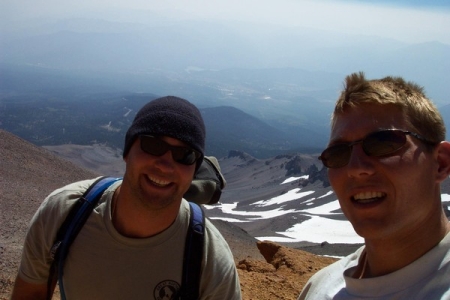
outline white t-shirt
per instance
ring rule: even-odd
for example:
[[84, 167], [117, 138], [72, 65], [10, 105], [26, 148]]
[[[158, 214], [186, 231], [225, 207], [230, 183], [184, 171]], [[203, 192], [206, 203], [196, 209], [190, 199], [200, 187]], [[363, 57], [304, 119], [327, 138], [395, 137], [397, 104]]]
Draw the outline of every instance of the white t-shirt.
[[450, 299], [450, 234], [449, 232], [440, 243], [420, 258], [403, 268], [387, 275], [371, 278], [357, 279], [351, 277], [357, 265], [364, 248], [364, 246], [359, 249], [354, 253], [344, 258], [321, 270], [311, 277], [297, 300], [310, 299], [380, 299], [422, 299], [427, 300], [446, 299]]

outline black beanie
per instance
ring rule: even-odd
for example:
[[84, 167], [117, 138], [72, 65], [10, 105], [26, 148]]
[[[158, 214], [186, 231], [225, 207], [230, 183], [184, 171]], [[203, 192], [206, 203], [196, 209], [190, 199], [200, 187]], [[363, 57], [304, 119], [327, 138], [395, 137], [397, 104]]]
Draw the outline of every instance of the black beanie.
[[148, 103], [138, 111], [132, 124], [126, 134], [123, 155], [125, 158], [136, 138], [140, 135], [146, 134], [156, 136], [168, 136], [179, 140], [187, 144], [202, 154], [202, 156], [197, 162], [197, 169], [201, 162], [204, 154], [205, 138], [205, 128], [203, 119], [198, 108], [185, 99], [180, 98], [173, 96], [168, 96], [156, 99]]

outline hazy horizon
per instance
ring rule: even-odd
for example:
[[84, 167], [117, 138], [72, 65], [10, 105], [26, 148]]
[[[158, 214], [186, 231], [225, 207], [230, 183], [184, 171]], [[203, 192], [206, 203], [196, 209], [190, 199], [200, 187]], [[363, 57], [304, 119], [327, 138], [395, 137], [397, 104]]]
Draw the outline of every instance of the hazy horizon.
[[[206, 107], [224, 105], [233, 106], [264, 120], [306, 124], [310, 128], [328, 127], [328, 116], [346, 75], [355, 72], [364, 71], [368, 79], [389, 76], [399, 76], [423, 86], [428, 96], [440, 107], [449, 104], [450, 87], [447, 82], [450, 58], [450, 1], [404, 1], [320, 0], [199, 0], [183, 1], [127, 0], [105, 1], [18, 0], [0, 2], [0, 63], [8, 65], [9, 70], [0, 75], [5, 78], [2, 91], [7, 95], [32, 89], [56, 88], [78, 86], [84, 91], [93, 86], [102, 86], [105, 91], [120, 89], [132, 92], [163, 95], [174, 94]], [[36, 72], [43, 72], [44, 76], [33, 77]]]
[[189, 1], [175, 0], [160, 1], [132, 0], [116, 0], [112, 2], [103, 0], [84, 1], [37, 0], [33, 1], [25, 0], [16, 1], [1, 1], [0, 6], [1, 16], [0, 27], [2, 31], [13, 29], [17, 22], [30, 21], [49, 18], [61, 19], [76, 18], [95, 18], [108, 21], [123, 22], [151, 23], [153, 19], [145, 18], [154, 15], [174, 21], [185, 20], [207, 20], [279, 25], [289, 27], [300, 27], [334, 31], [344, 33], [383, 37], [410, 43], [417, 43], [433, 41], [450, 44], [450, 1], [387, 1], [378, 1], [334, 0], [241, 0], [215, 1], [193, 0]]

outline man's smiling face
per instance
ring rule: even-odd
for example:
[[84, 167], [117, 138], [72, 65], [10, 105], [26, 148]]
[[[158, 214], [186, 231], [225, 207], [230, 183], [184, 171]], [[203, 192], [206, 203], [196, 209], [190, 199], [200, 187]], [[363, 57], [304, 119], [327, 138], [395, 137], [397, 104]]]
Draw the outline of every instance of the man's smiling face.
[[[432, 178], [436, 176], [438, 167], [433, 152], [427, 151], [425, 145], [417, 139], [408, 135], [405, 146], [393, 153], [383, 156], [369, 156], [364, 152], [361, 143], [354, 145], [347, 165], [339, 168], [329, 168], [328, 173], [330, 182], [339, 200], [342, 210], [353, 226], [356, 232], [366, 239], [404, 238], [408, 235], [413, 233], [418, 226], [425, 226], [429, 220], [440, 216], [440, 204], [436, 201], [432, 200], [436, 191], [437, 181]], [[339, 114], [332, 128], [329, 145], [356, 141], [362, 139], [371, 133], [385, 129], [413, 130], [409, 127], [404, 113], [395, 105], [362, 104], [356, 107], [349, 108], [343, 113]]]

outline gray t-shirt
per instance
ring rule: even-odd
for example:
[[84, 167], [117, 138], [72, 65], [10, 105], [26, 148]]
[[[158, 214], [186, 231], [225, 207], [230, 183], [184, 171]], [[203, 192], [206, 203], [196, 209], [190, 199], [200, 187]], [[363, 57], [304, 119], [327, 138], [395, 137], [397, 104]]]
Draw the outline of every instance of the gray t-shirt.
[[318, 299], [322, 300], [327, 299], [375, 299], [379, 300], [384, 299], [450, 299], [450, 234], [449, 232], [440, 243], [417, 260], [397, 271], [386, 275], [372, 278], [356, 279], [351, 276], [354, 272], [365, 246], [363, 246], [354, 253], [344, 258], [321, 270], [311, 277], [297, 300], [310, 299]]
[[[189, 222], [189, 204], [183, 199], [177, 219], [169, 228], [154, 237], [137, 239], [125, 237], [116, 231], [111, 221], [111, 200], [115, 190], [122, 182], [117, 182], [107, 189], [72, 245], [65, 263], [63, 280], [67, 299], [168, 299], [179, 288], [181, 281], [185, 238]], [[47, 197], [33, 218], [25, 241], [19, 275], [23, 280], [34, 283], [43, 283], [47, 281], [51, 261], [50, 250], [57, 231], [72, 205], [95, 180], [89, 180], [71, 184], [55, 191]], [[205, 251], [203, 260], [200, 293], [200, 299], [241, 299], [239, 280], [231, 251], [220, 232], [206, 219]]]

